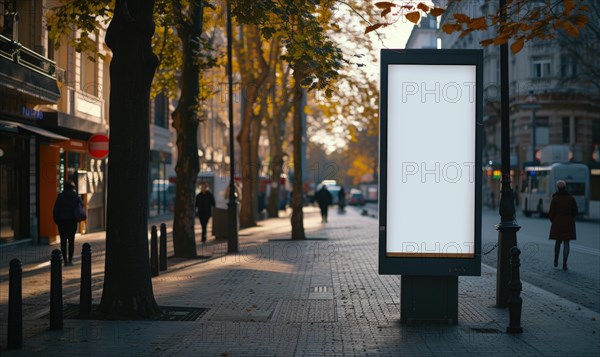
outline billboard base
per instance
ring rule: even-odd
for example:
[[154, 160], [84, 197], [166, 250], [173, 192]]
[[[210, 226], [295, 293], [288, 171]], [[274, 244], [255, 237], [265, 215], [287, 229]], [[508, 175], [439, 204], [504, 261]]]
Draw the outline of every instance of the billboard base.
[[436, 323], [458, 324], [458, 276], [409, 276], [401, 275], [401, 323], [429, 322]]

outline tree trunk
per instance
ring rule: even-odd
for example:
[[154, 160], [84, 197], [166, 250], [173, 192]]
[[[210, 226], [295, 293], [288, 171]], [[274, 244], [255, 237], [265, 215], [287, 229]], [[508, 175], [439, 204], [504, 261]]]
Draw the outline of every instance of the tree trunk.
[[[242, 188], [240, 214], [240, 228], [244, 228], [251, 227], [256, 225], [256, 219], [252, 203], [253, 189], [251, 171], [252, 173], [251, 144], [251, 113], [247, 118], [245, 112], [248, 111], [252, 104], [246, 103], [242, 119], [242, 127], [237, 137], [237, 139], [240, 145], [240, 158], [241, 172]], [[252, 89], [247, 89], [248, 91], [252, 91]]]
[[302, 137], [303, 133], [302, 126], [302, 117], [304, 114], [304, 110], [302, 98], [303, 92], [300, 82], [303, 77], [298, 70], [294, 70], [294, 77], [295, 81], [294, 88], [293, 133], [293, 143], [294, 171], [293, 176], [294, 180], [293, 184], [291, 226], [292, 224], [292, 240], [302, 240], [306, 238], [303, 223], [303, 212], [302, 197], [303, 193], [302, 170]]
[[110, 68], [111, 89], [110, 94], [110, 133], [108, 170], [107, 215], [105, 269], [104, 286], [99, 311], [115, 318], [152, 318], [162, 314], [153, 295], [148, 249], [147, 216], [148, 212], [149, 138], [149, 116], [150, 88], [158, 61], [151, 48], [151, 39], [154, 32], [153, 13], [154, 0], [116, 0], [115, 14], [107, 30], [106, 43], [113, 53]]
[[[235, 50], [241, 67], [242, 87], [242, 126], [237, 137], [240, 147], [240, 157], [242, 188], [241, 203], [239, 220], [241, 228], [256, 226], [257, 194], [255, 190], [257, 178], [258, 166], [257, 160], [253, 158], [252, 149], [253, 135], [259, 135], [259, 131], [254, 132], [252, 121], [254, 120], [253, 107], [258, 97], [259, 89], [263, 86], [268, 74], [268, 66], [263, 58], [262, 47], [262, 39], [259, 33], [258, 27], [255, 25], [243, 27], [248, 32], [243, 37], [241, 41], [236, 43]], [[252, 66], [255, 61], [259, 63], [260, 69], [256, 69]]]
[[200, 49], [200, 39], [203, 23], [203, 5], [196, 5], [193, 10], [193, 23], [187, 27], [184, 23], [178, 25], [178, 34], [181, 40], [183, 49], [183, 67], [180, 82], [181, 93], [176, 110], [172, 114], [174, 127], [177, 133], [176, 143], [178, 151], [176, 169], [176, 193], [174, 211], [173, 234], [174, 256], [184, 258], [193, 258], [197, 256], [194, 224], [195, 226], [195, 191], [199, 170], [198, 147], [197, 137], [198, 133], [198, 123], [197, 104], [199, 92], [199, 77], [200, 69], [196, 57]]

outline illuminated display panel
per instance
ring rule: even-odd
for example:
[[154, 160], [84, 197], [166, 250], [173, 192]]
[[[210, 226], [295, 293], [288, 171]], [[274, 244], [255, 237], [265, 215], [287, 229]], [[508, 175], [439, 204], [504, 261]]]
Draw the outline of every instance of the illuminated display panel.
[[380, 273], [388, 274], [395, 273], [415, 275], [476, 275], [480, 274], [481, 216], [481, 187], [480, 123], [481, 111], [481, 52], [476, 50], [382, 50], [380, 157]]
[[439, 257], [447, 255], [465, 257], [474, 257], [475, 179], [475, 140], [476, 118], [475, 98], [476, 66], [440, 65], [389, 65], [388, 70], [388, 105], [387, 226], [387, 254], [391, 256], [422, 256]]

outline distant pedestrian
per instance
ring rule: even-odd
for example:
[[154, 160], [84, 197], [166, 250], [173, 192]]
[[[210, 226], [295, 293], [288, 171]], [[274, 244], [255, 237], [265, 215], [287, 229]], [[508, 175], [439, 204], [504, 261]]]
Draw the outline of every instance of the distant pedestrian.
[[569, 241], [576, 239], [576, 232], [575, 219], [578, 213], [577, 205], [575, 200], [566, 190], [566, 181], [560, 180], [556, 182], [557, 192], [553, 194], [549, 212], [549, 216], [551, 224], [549, 239], [555, 240], [554, 259], [554, 267], [558, 267], [558, 261], [560, 250], [560, 246], [564, 241], [563, 260], [563, 270], [567, 270], [567, 262], [570, 249]]
[[513, 191], [513, 197], [515, 204], [516, 207], [520, 206], [519, 205], [519, 200], [520, 202], [519, 195], [519, 186], [517, 185]]
[[345, 212], [346, 200], [346, 193], [343, 187], [341, 187], [339, 192], [338, 195], [338, 206], [341, 213], [343, 213]]
[[201, 190], [196, 197], [195, 202], [196, 213], [200, 221], [202, 229], [202, 242], [206, 242], [207, 238], [207, 225], [209, 220], [212, 215], [212, 209], [215, 205], [215, 200], [213, 195], [207, 188], [206, 182], [201, 182]]
[[326, 185], [323, 185], [319, 191], [315, 195], [315, 199], [319, 206], [321, 213], [323, 223], [327, 223], [328, 208], [332, 203], [332, 197], [331, 193], [327, 190]]
[[74, 245], [75, 235], [77, 231], [79, 221], [86, 218], [80, 217], [76, 217], [76, 210], [83, 210], [83, 201], [76, 191], [75, 184], [70, 181], [66, 181], [62, 192], [58, 195], [53, 208], [53, 219], [59, 230], [61, 250], [63, 257], [64, 266], [71, 265], [74, 252]]

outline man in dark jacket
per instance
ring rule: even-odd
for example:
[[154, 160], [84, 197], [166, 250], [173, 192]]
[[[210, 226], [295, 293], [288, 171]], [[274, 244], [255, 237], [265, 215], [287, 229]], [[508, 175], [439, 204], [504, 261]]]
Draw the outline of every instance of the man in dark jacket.
[[554, 268], [558, 266], [558, 261], [561, 243], [564, 242], [563, 259], [563, 270], [567, 270], [567, 261], [570, 249], [569, 241], [576, 239], [575, 219], [578, 213], [577, 204], [575, 200], [566, 190], [566, 181], [560, 180], [556, 182], [557, 193], [553, 194], [549, 212], [549, 217], [551, 221], [551, 228], [549, 236], [549, 240], [555, 240]]
[[327, 223], [328, 210], [328, 206], [331, 205], [333, 199], [331, 193], [327, 190], [326, 185], [323, 185], [319, 191], [315, 194], [315, 199], [318, 203], [321, 213], [322, 218], [322, 222]]
[[212, 214], [212, 209], [215, 205], [215, 201], [214, 197], [211, 192], [207, 190], [207, 186], [205, 182], [201, 182], [201, 189], [200, 193], [196, 196], [195, 205], [196, 209], [196, 213], [199, 218], [202, 228], [202, 242], [206, 242], [207, 238], [207, 225], [210, 218]]
[[[55, 202], [53, 210], [53, 218], [58, 227], [60, 237], [61, 251], [63, 256], [64, 266], [71, 265], [74, 251], [74, 240], [78, 225], [78, 222], [75, 217], [75, 210], [78, 205], [84, 205], [78, 193], [76, 192], [74, 183], [70, 181], [65, 181], [63, 192], [59, 194]], [[68, 244], [68, 257], [67, 254], [67, 242]]]

